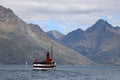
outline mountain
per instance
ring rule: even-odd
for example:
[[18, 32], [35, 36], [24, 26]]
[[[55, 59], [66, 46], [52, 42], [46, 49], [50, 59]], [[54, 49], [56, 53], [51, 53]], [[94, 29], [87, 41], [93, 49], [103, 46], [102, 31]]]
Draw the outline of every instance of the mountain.
[[[80, 29], [78, 29], [69, 33], [65, 36], [59, 40], [61, 44], [63, 44], [68, 47], [70, 48], [74, 48], [74, 45], [77, 45], [77, 43], [75, 43], [81, 39], [82, 36], [83, 38], [84, 32], [84, 31]], [[76, 37], [76, 35], [77, 35], [77, 36]]]
[[96, 62], [97, 63], [105, 65], [120, 65], [120, 45], [119, 47], [120, 43], [120, 27], [114, 27], [106, 21], [102, 19], [99, 20], [92, 26], [85, 31], [79, 29], [71, 32], [69, 33], [61, 39], [59, 43], [60, 43], [72, 49], [77, 51], [77, 52], [81, 53], [90, 59]]
[[53, 31], [48, 31], [47, 34], [50, 38], [56, 41], [65, 36], [64, 35], [64, 34], [61, 33], [55, 30], [51, 30]]
[[0, 64], [25, 64], [26, 60], [29, 64], [33, 64], [32, 63], [34, 59], [43, 60], [45, 57], [45, 52], [50, 51], [51, 43], [53, 46], [54, 59], [55, 59], [57, 64], [66, 64], [86, 65], [90, 65], [94, 63], [82, 55], [57, 43], [49, 38], [46, 34], [38, 25], [32, 24], [28, 24], [23, 21], [18, 17], [17, 17], [11, 9], [3, 8], [5, 7], [0, 6]]

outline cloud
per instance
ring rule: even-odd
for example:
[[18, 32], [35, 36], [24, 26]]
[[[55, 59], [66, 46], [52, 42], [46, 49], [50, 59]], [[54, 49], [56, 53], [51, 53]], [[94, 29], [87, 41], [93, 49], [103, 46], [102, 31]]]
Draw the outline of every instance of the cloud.
[[[112, 22], [113, 20], [113, 24], [117, 23], [118, 24], [117, 20], [115, 20], [114, 16], [120, 16], [120, 4], [119, 6], [120, 0], [10, 0], [12, 1], [6, 0], [1, 0], [0, 3], [2, 5], [8, 8], [10, 8], [21, 18], [27, 22], [32, 22], [34, 23], [39, 21], [43, 22], [44, 21], [48, 22], [46, 21], [56, 20], [55, 23], [56, 24], [61, 25], [58, 27], [61, 27], [66, 30], [63, 31], [66, 33], [71, 29], [67, 29], [71, 27], [68, 26], [76, 26], [82, 28], [80, 27], [84, 26], [83, 30], [85, 27], [86, 26], [90, 26], [97, 20], [102, 16], [106, 16], [108, 20]], [[112, 19], [108, 18], [108, 16], [114, 17]], [[41, 25], [43, 24], [41, 23], [40, 23]]]

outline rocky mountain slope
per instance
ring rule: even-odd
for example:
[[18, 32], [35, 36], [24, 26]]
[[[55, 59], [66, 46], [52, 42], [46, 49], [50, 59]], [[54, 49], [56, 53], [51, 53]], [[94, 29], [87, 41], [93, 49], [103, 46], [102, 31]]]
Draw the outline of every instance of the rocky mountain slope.
[[120, 65], [120, 27], [114, 27], [106, 21], [101, 19], [97, 21], [93, 26], [89, 28], [85, 31], [81, 30], [82, 29], [78, 29], [76, 30], [71, 32], [64, 37], [60, 40], [60, 43], [70, 48], [75, 50], [80, 53], [81, 53], [90, 59], [98, 63], [105, 65]]
[[55, 30], [51, 30], [53, 31], [48, 31], [47, 34], [50, 38], [56, 41], [57, 41], [61, 38], [65, 36], [65, 35]]
[[53, 47], [54, 59], [56, 60], [57, 64], [74, 64], [79, 65], [77, 64], [85, 65], [89, 65], [93, 63], [88, 59], [82, 55], [72, 50], [62, 46], [59, 44], [55, 42], [49, 38], [48, 37], [42, 29], [37, 25], [32, 24], [28, 24], [23, 21], [18, 17], [17, 17], [11, 9], [7, 9], [1, 6], [0, 7], [0, 64], [25, 64], [26, 60], [29, 64], [32, 64], [33, 60], [33, 59], [37, 58], [39, 60], [43, 60], [45, 56], [45, 52], [50, 51], [51, 44], [52, 42]]

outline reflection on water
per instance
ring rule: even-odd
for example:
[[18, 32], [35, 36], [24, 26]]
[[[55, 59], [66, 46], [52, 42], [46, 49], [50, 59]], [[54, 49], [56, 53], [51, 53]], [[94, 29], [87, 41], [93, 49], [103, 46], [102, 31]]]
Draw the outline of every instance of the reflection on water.
[[27, 67], [23, 65], [1, 65], [0, 68], [0, 80], [120, 80], [120, 68], [119, 66], [113, 67], [100, 67], [84, 66], [59, 66], [55, 69], [57, 70], [41, 71], [32, 71], [32, 66], [27, 66]]

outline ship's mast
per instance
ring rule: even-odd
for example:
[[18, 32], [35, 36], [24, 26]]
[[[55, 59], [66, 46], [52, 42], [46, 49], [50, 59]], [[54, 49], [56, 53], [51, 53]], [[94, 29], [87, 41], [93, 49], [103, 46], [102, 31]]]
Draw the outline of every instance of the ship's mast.
[[53, 59], [53, 52], [52, 43], [51, 46], [51, 59]]

